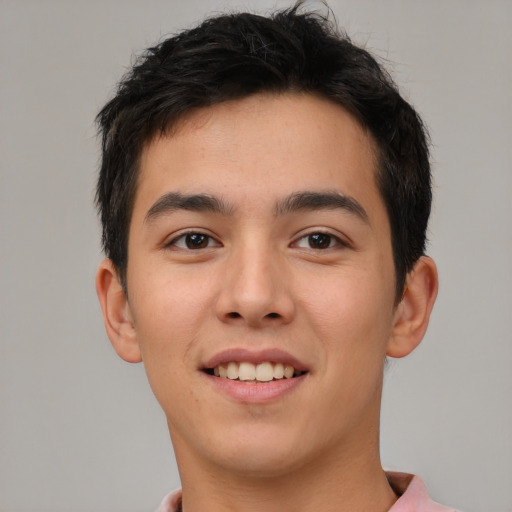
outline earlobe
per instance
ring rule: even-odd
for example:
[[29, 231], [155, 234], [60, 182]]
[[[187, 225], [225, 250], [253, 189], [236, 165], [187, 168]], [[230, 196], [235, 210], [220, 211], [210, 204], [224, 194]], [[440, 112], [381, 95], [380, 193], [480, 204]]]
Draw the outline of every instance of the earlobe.
[[99, 264], [96, 279], [96, 289], [102, 310], [106, 330], [109, 338], [115, 350], [120, 357], [128, 362], [136, 363], [142, 361], [141, 353], [136, 334], [129, 304], [125, 293], [119, 280], [118, 274], [111, 260], [107, 258]]
[[438, 278], [436, 266], [433, 260], [426, 256], [421, 256], [407, 276], [403, 297], [396, 309], [393, 330], [386, 352], [388, 356], [396, 358], [404, 357], [414, 350], [420, 343], [426, 331], [438, 290]]

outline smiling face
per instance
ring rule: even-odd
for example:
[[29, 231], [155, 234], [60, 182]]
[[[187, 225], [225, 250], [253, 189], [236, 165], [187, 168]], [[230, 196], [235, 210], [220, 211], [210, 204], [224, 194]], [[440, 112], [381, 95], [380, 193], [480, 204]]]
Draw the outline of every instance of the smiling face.
[[[172, 136], [157, 138], [144, 149], [129, 236], [127, 278], [128, 302], [118, 287], [109, 300], [118, 324], [110, 336], [119, 354], [130, 362], [142, 357], [153, 390], [165, 413], [181, 469], [201, 465], [244, 474], [274, 476], [357, 452], [378, 458], [378, 427], [383, 364], [392, 343], [402, 309], [395, 307], [395, 279], [389, 221], [375, 181], [375, 157], [370, 137], [344, 108], [310, 95], [256, 95], [246, 99], [224, 103], [192, 114]], [[107, 289], [115, 277], [106, 265], [97, 289]]]

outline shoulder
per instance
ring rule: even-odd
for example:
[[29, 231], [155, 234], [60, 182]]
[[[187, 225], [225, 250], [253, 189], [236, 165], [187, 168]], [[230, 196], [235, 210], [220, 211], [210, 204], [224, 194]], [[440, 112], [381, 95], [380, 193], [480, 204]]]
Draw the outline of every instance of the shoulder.
[[[455, 509], [441, 505], [430, 499], [423, 481], [418, 477], [411, 474], [395, 472], [386, 472], [388, 480], [395, 493], [400, 496], [389, 512], [458, 512]], [[159, 508], [156, 512], [179, 512], [180, 508], [182, 495], [181, 490], [175, 490], [166, 496], [162, 501]]]
[[458, 512], [455, 509], [441, 505], [430, 498], [423, 482], [420, 478], [412, 474], [393, 472], [386, 472], [389, 482], [394, 491], [400, 496], [389, 512]]
[[182, 495], [181, 488], [177, 490], [173, 491], [166, 496], [165, 496], [156, 512], [180, 512], [181, 508], [181, 499]]

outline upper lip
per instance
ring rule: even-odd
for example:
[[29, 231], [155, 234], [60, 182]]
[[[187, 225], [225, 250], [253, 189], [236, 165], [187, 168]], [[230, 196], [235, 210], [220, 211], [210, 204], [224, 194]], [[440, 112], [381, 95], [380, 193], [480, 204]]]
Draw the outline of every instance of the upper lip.
[[302, 362], [284, 350], [276, 348], [271, 348], [259, 350], [253, 350], [245, 348], [230, 348], [221, 351], [214, 355], [204, 363], [203, 369], [214, 368], [224, 363], [235, 362], [249, 362], [256, 365], [265, 362], [280, 363], [291, 366], [296, 370], [301, 371], [308, 371], [307, 366]]

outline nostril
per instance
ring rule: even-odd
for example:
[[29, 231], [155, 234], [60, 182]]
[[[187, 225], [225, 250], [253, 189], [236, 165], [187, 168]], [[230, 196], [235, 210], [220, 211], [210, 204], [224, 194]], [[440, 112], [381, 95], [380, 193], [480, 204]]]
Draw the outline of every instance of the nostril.
[[278, 318], [280, 315], [277, 313], [273, 312], [266, 315], [266, 316], [270, 318]]
[[227, 316], [231, 318], [238, 318], [242, 316], [239, 313], [235, 312], [229, 312]]

